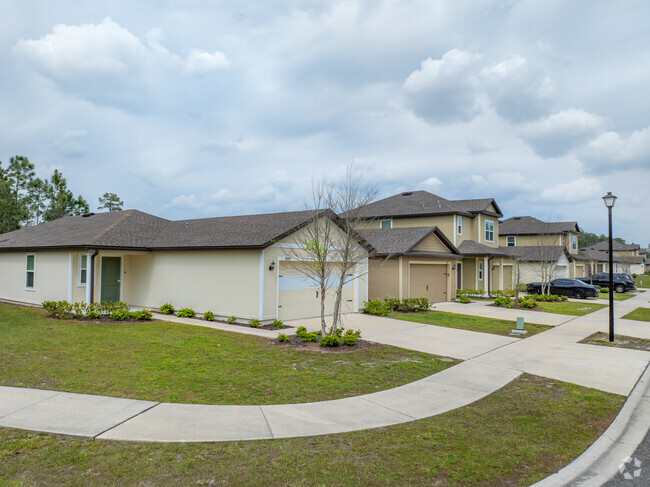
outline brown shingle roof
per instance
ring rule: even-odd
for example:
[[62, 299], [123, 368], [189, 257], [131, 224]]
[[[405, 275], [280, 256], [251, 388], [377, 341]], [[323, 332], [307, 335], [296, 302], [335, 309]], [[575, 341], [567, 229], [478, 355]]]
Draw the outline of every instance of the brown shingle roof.
[[[486, 212], [501, 217], [502, 215], [495, 201], [491, 198], [471, 200], [448, 200], [437, 195], [424, 191], [413, 191], [398, 194], [366, 205], [360, 212], [362, 218], [383, 218], [417, 216], [445, 215], [454, 213], [472, 217], [477, 213]], [[486, 209], [493, 204], [498, 213], [491, 212]]]
[[506, 254], [503, 250], [502, 251], [503, 247], [497, 248], [493, 248], [479, 243], [474, 241], [468, 240], [464, 240], [458, 247], [458, 249], [462, 255], [467, 256], [506, 256]]
[[557, 260], [564, 254], [570, 259], [572, 258], [564, 246], [513, 246], [509, 247], [499, 247], [506, 255], [513, 257], [518, 257], [520, 261], [533, 262], [552, 260]]
[[165, 249], [238, 248], [264, 248], [285, 237], [308, 223], [317, 215], [327, 216], [335, 221], [341, 222], [331, 210], [314, 210], [176, 221], [168, 220], [135, 210], [126, 210], [119, 212], [98, 213], [87, 217], [79, 216], [67, 217], [0, 235], [0, 250], [15, 250], [57, 248], [106, 248], [156, 250]]
[[[613, 239], [612, 245], [613, 243], [613, 251], [623, 251], [628, 250], [626, 251], [640, 250], [640, 244], [624, 244], [617, 241]], [[609, 251], [609, 245], [608, 241], [602, 241], [590, 246], [591, 249], [602, 251]]]
[[545, 222], [530, 216], [515, 216], [499, 222], [499, 233], [501, 236], [514, 235], [557, 234], [571, 232], [579, 232], [579, 227], [576, 221], [566, 222]]
[[[431, 234], [435, 234], [449, 249], [449, 253], [444, 254], [436, 253], [436, 256], [457, 256], [461, 254], [437, 227], [414, 227], [410, 228], [402, 228], [380, 229], [363, 230], [358, 233], [376, 250], [376, 255], [382, 256], [395, 255], [403, 255], [413, 251], [415, 247]], [[418, 252], [423, 255], [428, 252]]]

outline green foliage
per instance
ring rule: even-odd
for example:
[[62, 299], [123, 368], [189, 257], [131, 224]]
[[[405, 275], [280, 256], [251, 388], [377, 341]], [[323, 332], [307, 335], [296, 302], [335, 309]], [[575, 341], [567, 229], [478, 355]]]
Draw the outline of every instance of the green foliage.
[[429, 303], [427, 298], [406, 298], [401, 300], [401, 301], [397, 307], [397, 311], [404, 312], [413, 312], [426, 311], [429, 307]]
[[480, 289], [473, 289], [468, 288], [464, 289], [457, 289], [456, 292], [456, 296], [466, 295], [469, 296], [475, 296], [479, 297], [484, 295], [485, 291]]
[[131, 316], [130, 312], [128, 310], [116, 309], [109, 314], [110, 319], [117, 321], [123, 321], [127, 319]]
[[160, 308], [160, 313], [165, 315], [169, 315], [173, 314], [175, 310], [172, 304], [168, 303], [164, 303]]
[[281, 320], [279, 320], [275, 319], [272, 323], [272, 325], [276, 328], [285, 328], [285, 326]]
[[469, 297], [465, 294], [461, 294], [459, 297], [459, 302], [463, 304], [469, 304], [471, 301]]
[[289, 336], [283, 333], [280, 333], [278, 336], [278, 341], [281, 343], [289, 343], [291, 340]]
[[519, 306], [524, 308], [531, 309], [536, 307], [537, 305], [536, 301], [531, 297], [533, 296], [525, 296], [527, 297], [520, 298], [518, 302]]
[[259, 328], [261, 327], [261, 323], [259, 319], [253, 319], [249, 320], [249, 326], [253, 328]]
[[152, 311], [150, 311], [146, 309], [141, 309], [143, 310], [138, 310], [130, 312], [130, 317], [133, 319], [140, 321], [147, 321], [151, 320], [153, 316], [151, 312]]
[[67, 216], [84, 214], [88, 212], [89, 208], [88, 204], [84, 198], [80, 196], [75, 198], [73, 194], [67, 187], [67, 181], [59, 171], [55, 169], [45, 193], [49, 202], [43, 214], [44, 221], [52, 221]]
[[196, 313], [193, 309], [189, 308], [181, 308], [177, 313], [178, 318], [179, 317], [186, 318], [193, 318], [196, 314]]
[[390, 314], [391, 310], [390, 306], [385, 301], [377, 300], [369, 300], [364, 303], [363, 313], [375, 315], [380, 316], [386, 316]]
[[501, 296], [499, 297], [498, 297], [494, 300], [494, 304], [497, 306], [505, 306], [510, 303], [510, 298], [505, 296]]
[[118, 196], [114, 193], [110, 193], [106, 192], [103, 196], [99, 198], [99, 204], [98, 209], [106, 209], [110, 212], [122, 210], [123, 203]]
[[360, 340], [361, 334], [360, 330], [355, 331], [351, 329], [347, 329], [341, 338], [342, 342], [347, 346], [352, 346]]
[[207, 321], [214, 321], [215, 317], [214, 313], [210, 311], [208, 311], [203, 314], [203, 318]]
[[531, 298], [535, 301], [554, 302], [566, 301], [568, 299], [567, 296], [562, 296], [550, 294], [548, 295], [531, 295], [526, 298]]
[[67, 318], [71, 316], [72, 306], [71, 304], [64, 300], [60, 301], [44, 301], [42, 304], [43, 308], [47, 311], [53, 316], [57, 318]]
[[[600, 242], [607, 241], [609, 237], [603, 234], [597, 235], [593, 233], [587, 232], [580, 232], [578, 236], [578, 244], [579, 248], [589, 247], [590, 246]], [[616, 236], [613, 240], [623, 244], [626, 243], [625, 239]]]
[[489, 295], [496, 297], [514, 297], [517, 293], [515, 289], [503, 289], [505, 290], [500, 290], [492, 291]]
[[400, 299], [398, 298], [385, 298], [384, 301], [390, 308], [393, 311], [397, 310], [397, 309], [400, 304]]
[[228, 318], [227, 322], [230, 324], [235, 324], [237, 319], [236, 316], [232, 316]]
[[322, 337], [319, 343], [320, 347], [337, 347], [339, 346], [341, 342], [341, 338], [338, 337], [340, 336], [334, 335], [327, 335], [329, 336]]
[[600, 287], [600, 293], [607, 293], [605, 294], [609, 293], [609, 287]]
[[301, 341], [306, 342], [317, 342], [318, 340], [318, 334], [316, 333], [304, 333], [300, 335], [298, 335]]
[[302, 326], [301, 326], [297, 328], [296, 333], [298, 335], [305, 333], [307, 333], [307, 331], [306, 327]]

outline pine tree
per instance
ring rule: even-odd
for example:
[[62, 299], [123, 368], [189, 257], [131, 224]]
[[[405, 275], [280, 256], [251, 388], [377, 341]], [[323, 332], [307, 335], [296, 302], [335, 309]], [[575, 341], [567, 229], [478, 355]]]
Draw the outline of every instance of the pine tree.
[[98, 209], [106, 209], [110, 212], [122, 210], [123, 202], [115, 193], [110, 193], [106, 192], [103, 196], [99, 198], [99, 204]]

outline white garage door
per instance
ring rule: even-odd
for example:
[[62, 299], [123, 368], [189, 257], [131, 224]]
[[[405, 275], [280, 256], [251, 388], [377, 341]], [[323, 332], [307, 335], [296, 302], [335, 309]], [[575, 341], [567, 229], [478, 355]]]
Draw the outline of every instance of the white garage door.
[[[278, 284], [278, 316], [280, 320], [296, 319], [320, 316], [320, 292], [319, 285], [313, 280], [288, 264], [281, 262], [279, 271]], [[344, 285], [341, 309], [344, 314], [353, 311], [354, 295], [353, 281], [349, 281]], [[338, 275], [331, 275], [329, 281], [329, 288], [326, 294], [325, 311], [326, 315], [331, 315], [333, 311], [335, 291], [338, 280]]]

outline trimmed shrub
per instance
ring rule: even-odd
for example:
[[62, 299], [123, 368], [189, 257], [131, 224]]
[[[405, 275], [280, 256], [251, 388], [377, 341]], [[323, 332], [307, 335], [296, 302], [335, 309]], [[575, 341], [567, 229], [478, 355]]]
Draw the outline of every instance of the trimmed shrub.
[[283, 333], [280, 333], [278, 336], [278, 341], [281, 343], [289, 343], [291, 340], [289, 336]]
[[149, 321], [151, 320], [153, 316], [151, 311], [147, 309], [143, 309], [141, 310], [137, 310], [130, 313], [131, 317], [139, 321]]
[[160, 313], [165, 315], [169, 315], [173, 314], [175, 310], [171, 303], [164, 303], [159, 309]]
[[272, 323], [273, 326], [277, 328], [285, 328], [285, 326], [281, 320], [279, 320], [275, 319]]
[[471, 296], [475, 296], [479, 297], [484, 295], [485, 291], [480, 289], [472, 289], [468, 288], [466, 289], [458, 289], [456, 290], [456, 294], [457, 296], [466, 295]]
[[193, 318], [196, 314], [196, 313], [193, 309], [189, 308], [182, 308], [178, 311], [177, 315], [178, 317], [189, 318]]
[[605, 294], [609, 293], [609, 288], [607, 287], [600, 287], [600, 293], [607, 293]]
[[306, 342], [318, 342], [318, 335], [315, 333], [303, 333], [300, 335], [298, 335], [301, 341]]
[[465, 294], [461, 294], [459, 298], [459, 302], [463, 304], [467, 304], [471, 303], [471, 301], [469, 297]]
[[340, 345], [341, 339], [339, 336], [335, 335], [330, 335], [328, 336], [322, 337], [319, 343], [320, 347], [337, 347]]
[[232, 316], [228, 318], [227, 322], [230, 324], [235, 324], [237, 319], [236, 316]]
[[498, 297], [494, 300], [494, 304], [498, 306], [504, 306], [510, 303], [510, 298], [505, 296], [500, 296], [502, 297]]
[[343, 342], [346, 346], [351, 346], [358, 342], [360, 340], [361, 334], [360, 330], [355, 331], [351, 329], [347, 329], [341, 338]]
[[406, 312], [411, 312], [426, 311], [429, 307], [429, 303], [427, 298], [404, 298], [397, 307], [397, 311]]
[[301, 326], [297, 328], [296, 333], [298, 336], [304, 333], [307, 333], [307, 331], [306, 327], [302, 326]]
[[110, 319], [117, 321], [123, 321], [131, 317], [131, 313], [127, 310], [120, 309], [116, 309], [109, 314]]
[[369, 300], [364, 303], [363, 313], [370, 314], [380, 316], [387, 316], [392, 310], [390, 306], [384, 301], [376, 300]]
[[537, 305], [536, 301], [529, 296], [519, 299], [518, 303], [520, 307], [531, 309], [537, 306]]
[[249, 320], [249, 326], [253, 328], [259, 328], [261, 327], [261, 323], [259, 319], [253, 319]]
[[400, 299], [398, 298], [385, 298], [384, 301], [389, 307], [392, 311], [396, 310], [400, 304]]

